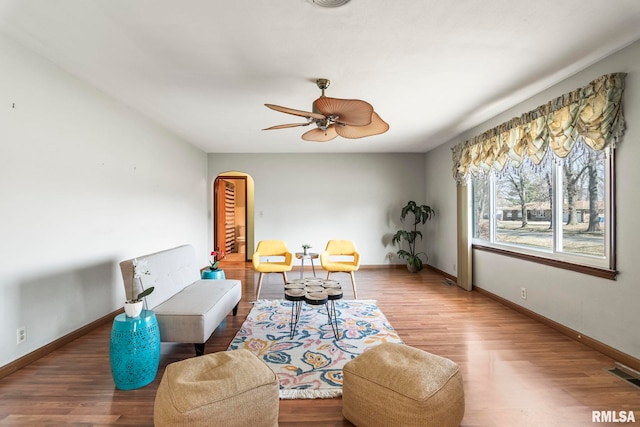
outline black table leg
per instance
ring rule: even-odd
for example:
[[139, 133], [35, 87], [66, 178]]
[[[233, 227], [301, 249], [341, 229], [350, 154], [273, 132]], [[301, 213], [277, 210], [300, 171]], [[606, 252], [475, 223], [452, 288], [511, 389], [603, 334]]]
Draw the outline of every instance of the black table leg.
[[292, 339], [295, 335], [300, 316], [301, 309], [302, 305], [302, 301], [292, 301], [292, 307], [290, 321], [290, 339]]
[[330, 300], [325, 303], [325, 305], [327, 312], [329, 323], [331, 326], [336, 340], [340, 340], [340, 335], [337, 322], [337, 315], [335, 307], [335, 300]]

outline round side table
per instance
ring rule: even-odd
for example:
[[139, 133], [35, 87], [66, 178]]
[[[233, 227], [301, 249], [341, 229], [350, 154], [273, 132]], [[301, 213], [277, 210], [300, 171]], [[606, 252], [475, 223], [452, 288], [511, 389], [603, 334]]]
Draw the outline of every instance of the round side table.
[[160, 335], [157, 320], [154, 312], [150, 310], [143, 310], [139, 316], [134, 318], [128, 317], [123, 313], [115, 317], [112, 328], [110, 344], [110, 359], [112, 375], [117, 388], [123, 390], [130, 390], [145, 386], [154, 380], [157, 372], [160, 356]]
[[309, 259], [311, 263], [314, 279], [316, 275], [314, 263], [314, 259], [318, 259], [319, 258], [319, 254], [310, 252], [305, 253], [301, 252], [296, 252], [295, 255], [297, 259], [301, 259], [300, 279], [303, 279], [304, 269], [304, 265], [305, 259]]

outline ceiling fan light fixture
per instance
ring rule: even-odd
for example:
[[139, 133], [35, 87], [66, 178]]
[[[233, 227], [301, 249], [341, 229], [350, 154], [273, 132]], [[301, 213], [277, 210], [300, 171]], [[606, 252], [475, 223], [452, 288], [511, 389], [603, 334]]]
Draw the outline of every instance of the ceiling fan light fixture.
[[351, 0], [310, 0], [310, 2], [318, 6], [328, 8], [333, 8], [342, 6], [349, 2]]
[[262, 130], [282, 129], [315, 124], [316, 128], [306, 132], [302, 136], [303, 140], [319, 142], [329, 141], [339, 136], [350, 139], [356, 139], [388, 132], [389, 126], [374, 110], [373, 106], [365, 101], [357, 99], [344, 99], [324, 96], [325, 89], [329, 86], [330, 80], [320, 77], [316, 82], [317, 86], [321, 89], [322, 95], [312, 103], [312, 112], [304, 111], [272, 104], [264, 104], [269, 108], [276, 111], [306, 118], [308, 122], [277, 125]]

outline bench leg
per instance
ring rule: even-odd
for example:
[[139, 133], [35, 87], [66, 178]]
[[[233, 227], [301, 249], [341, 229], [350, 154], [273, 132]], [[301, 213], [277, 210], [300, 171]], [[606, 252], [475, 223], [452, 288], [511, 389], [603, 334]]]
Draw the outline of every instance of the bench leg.
[[204, 355], [205, 349], [205, 343], [196, 343], [194, 344], [196, 355], [196, 356], [200, 356]]
[[233, 316], [236, 316], [238, 312], [239, 304], [238, 302], [233, 309], [232, 314], [233, 312]]

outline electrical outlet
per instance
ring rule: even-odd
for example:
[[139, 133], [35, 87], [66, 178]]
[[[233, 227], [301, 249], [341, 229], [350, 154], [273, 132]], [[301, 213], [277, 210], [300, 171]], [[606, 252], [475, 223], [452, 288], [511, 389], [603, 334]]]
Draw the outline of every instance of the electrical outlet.
[[17, 328], [17, 344], [20, 344], [26, 341], [26, 327], [24, 326]]
[[521, 287], [521, 299], [526, 300], [527, 298], [527, 289], [523, 287], [522, 289]]

